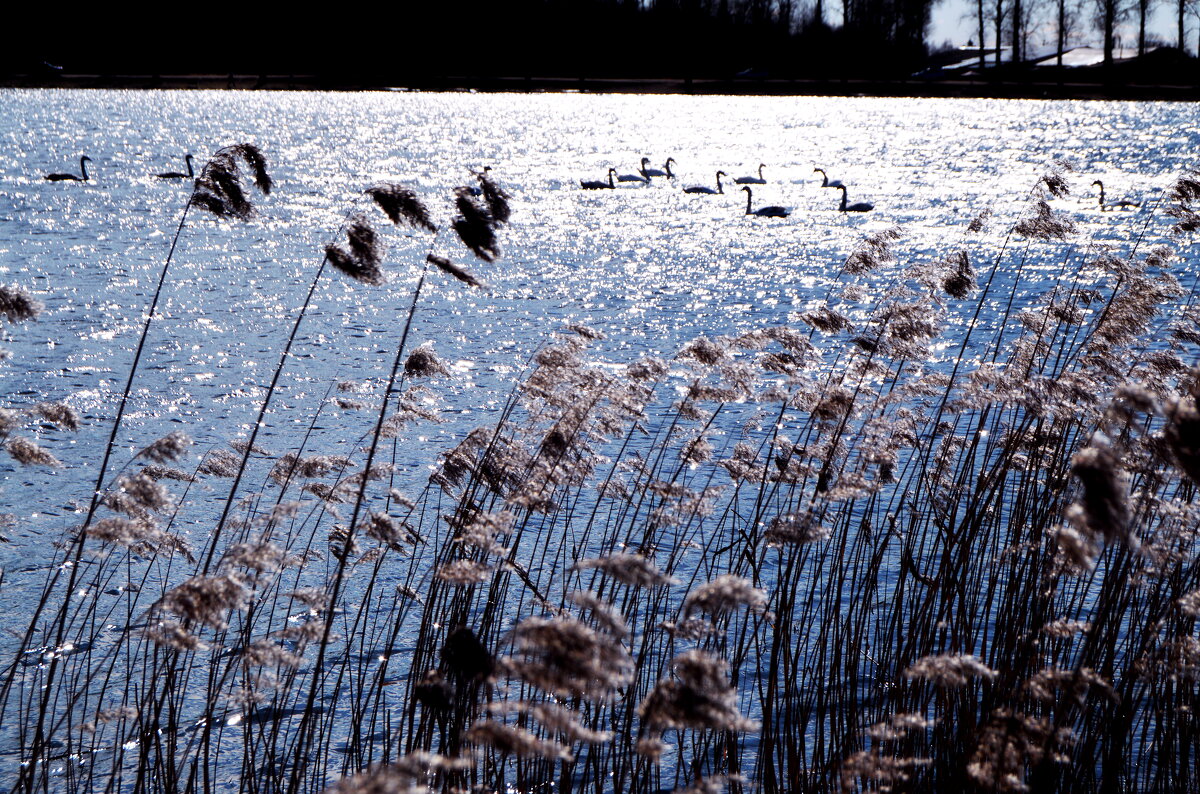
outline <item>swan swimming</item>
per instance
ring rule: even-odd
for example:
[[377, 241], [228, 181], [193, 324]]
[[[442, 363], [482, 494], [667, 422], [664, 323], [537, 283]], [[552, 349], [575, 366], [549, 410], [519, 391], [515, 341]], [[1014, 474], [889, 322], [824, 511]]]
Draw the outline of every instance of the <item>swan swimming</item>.
[[857, 202], [853, 204], [847, 204], [847, 192], [844, 184], [835, 186], [842, 191], [841, 202], [840, 201], [839, 211], [844, 212], [864, 212], [871, 211], [874, 207], [873, 203], [863, 202]]
[[824, 170], [820, 168], [814, 168], [813, 173], [821, 173], [822, 177], [822, 183], [821, 187], [826, 188], [837, 188], [844, 187], [842, 180], [829, 180]]
[[1129, 210], [1136, 209], [1140, 207], [1139, 203], [1124, 199], [1113, 202], [1110, 204], [1106, 204], [1105, 197], [1105, 188], [1101, 180], [1095, 180], [1091, 186], [1099, 186], [1099, 204], [1101, 211], [1108, 211], [1114, 208], [1122, 210]]
[[599, 180], [581, 180], [580, 184], [584, 190], [609, 189], [614, 189], [615, 187], [613, 180], [614, 175], [617, 169], [609, 167], [607, 175], [607, 182]]
[[674, 178], [674, 174], [671, 171], [671, 163], [675, 162], [673, 157], [669, 157], [664, 165], [665, 170], [652, 168], [647, 168], [646, 165], [650, 159], [643, 157], [642, 164], [641, 173], [648, 178], [655, 177], [665, 177], [669, 179]]
[[89, 176], [86, 170], [86, 162], [91, 162], [91, 159], [85, 155], [80, 160], [81, 177], [70, 173], [54, 173], [45, 175], [44, 179], [51, 181], [78, 181], [80, 182], [89, 180]]
[[632, 182], [642, 184], [649, 184], [650, 180], [649, 176], [644, 171], [644, 165], [648, 162], [648, 158], [643, 158], [641, 162], [641, 166], [638, 173], [634, 174], [619, 174], [616, 181], [627, 183]]
[[156, 174], [157, 178], [164, 179], [182, 179], [191, 178], [195, 176], [193, 168], [193, 157], [190, 153], [185, 156], [187, 167], [187, 173], [171, 172], [167, 172]]
[[747, 193], [747, 201], [745, 214], [763, 217], [788, 217], [791, 211], [784, 207], [775, 205], [763, 207], [756, 210], [751, 210], [752, 200], [752, 192], [750, 187], [746, 186], [741, 189]]
[[758, 167], [758, 173], [757, 177], [753, 176], [747, 176], [739, 177], [734, 180], [736, 184], [766, 184], [766, 180], [763, 176], [762, 172], [765, 165], [760, 163]]
[[723, 194], [723, 188], [721, 182], [721, 177], [729, 175], [722, 171], [716, 172], [716, 182], [717, 186], [715, 190], [706, 186], [692, 186], [685, 188], [683, 192], [693, 194]]

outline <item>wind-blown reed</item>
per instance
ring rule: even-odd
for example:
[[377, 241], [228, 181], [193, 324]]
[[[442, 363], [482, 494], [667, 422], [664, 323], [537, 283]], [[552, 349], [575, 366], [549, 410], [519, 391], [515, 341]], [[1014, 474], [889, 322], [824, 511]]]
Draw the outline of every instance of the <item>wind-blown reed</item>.
[[[670, 361], [651, 356], [616, 368], [588, 362], [603, 333], [577, 325], [550, 334], [495, 417], [442, 452], [422, 492], [396, 489], [386, 444], [412, 444], [434, 415], [425, 400], [451, 372], [430, 343], [409, 347], [426, 277], [444, 273], [470, 287], [482, 282], [434, 247], [447, 244], [415, 190], [381, 183], [365, 194], [391, 220], [431, 234], [396, 348], [381, 364], [378, 394], [345, 383], [337, 398], [376, 410], [372, 428], [349, 449], [322, 449], [316, 414], [302, 448], [261, 450], [257, 428], [275, 419], [268, 407], [309, 302], [300, 308], [249, 438], [196, 459], [188, 436], [176, 430], [140, 451], [101, 489], [88, 519], [64, 540], [57, 563], [80, 562], [84, 542], [101, 553], [48, 586], [6, 669], [2, 721], [14, 742], [13, 791], [539, 791], [632, 792], [942, 790], [1181, 790], [1197, 787], [1195, 702], [1200, 665], [1196, 487], [1200, 486], [1200, 324], [1171, 249], [1142, 247], [1144, 227], [1128, 229], [1128, 246], [1081, 256], [1072, 224], [1048, 201], [1070, 186], [1055, 173], [1042, 180], [999, 249], [978, 240], [974, 221], [946, 257], [903, 262], [901, 228], [871, 234], [847, 258], [834, 289], [786, 325], [690, 341]], [[512, 200], [484, 171], [479, 200], [459, 187], [450, 227], [479, 260], [494, 264]], [[322, 261], [361, 285], [385, 279], [383, 236], [355, 209]], [[222, 156], [188, 204], [246, 220], [245, 191], [229, 180], [243, 168], [267, 191], [262, 155], [241, 146]], [[34, 420], [72, 431], [81, 420], [54, 402], [0, 412], [5, 449], [20, 463], [51, 465], [58, 448], [13, 433]], [[996, 271], [1023, 268], [1034, 245], [1060, 267], [1054, 287], [1029, 307], [998, 291]], [[1143, 215], [1189, 235], [1200, 187], [1188, 174]], [[215, 521], [191, 488], [220, 488], [224, 506]], [[984, 302], [1004, 307], [1001, 328], [976, 324]], [[4, 287], [0, 307], [33, 304]]]

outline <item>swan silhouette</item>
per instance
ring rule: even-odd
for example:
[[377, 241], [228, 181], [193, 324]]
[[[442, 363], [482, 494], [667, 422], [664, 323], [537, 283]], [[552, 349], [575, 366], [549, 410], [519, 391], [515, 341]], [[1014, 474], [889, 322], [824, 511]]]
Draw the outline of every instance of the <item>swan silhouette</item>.
[[646, 164], [651, 161], [649, 157], [642, 157], [642, 167], [637, 169], [640, 174], [649, 181], [652, 176], [666, 176], [667, 179], [671, 179], [675, 175], [671, 173], [671, 165], [674, 161], [674, 157], [667, 157], [666, 170], [659, 168], [647, 168]]
[[752, 191], [750, 187], [746, 186], [741, 189], [747, 193], [746, 215], [752, 215], [762, 217], [788, 217], [790, 210], [780, 206], [772, 206], [762, 207], [756, 210], [751, 210], [752, 202]]
[[1140, 204], [1132, 201], [1123, 199], [1106, 205], [1105, 196], [1105, 191], [1103, 183], [1098, 179], [1091, 184], [1099, 187], [1099, 204], [1101, 211], [1108, 211], [1114, 208], [1122, 210], [1129, 210], [1139, 208]]
[[844, 212], [865, 212], [870, 211], [874, 208], [873, 204], [866, 202], [859, 202], [847, 205], [847, 192], [844, 185], [837, 185], [836, 187], [842, 191], [841, 202], [840, 201], [839, 211]]
[[90, 157], [84, 156], [80, 160], [81, 177], [70, 173], [54, 173], [45, 175], [44, 179], [51, 181], [89, 181], [89, 176], [86, 170], [86, 162], [91, 162]]
[[171, 172], [165, 172], [157, 174], [157, 178], [164, 179], [184, 179], [194, 177], [193, 162], [193, 157], [190, 153], [185, 156], [187, 167], [187, 173]]
[[729, 176], [723, 171], [716, 172], [716, 182], [717, 186], [715, 190], [706, 186], [692, 186], [685, 188], [683, 192], [693, 194], [723, 194], [723, 188], [721, 182], [721, 176]]
[[617, 182], [634, 182], [642, 184], [648, 184], [651, 180], [644, 170], [645, 165], [648, 161], [648, 158], [642, 158], [638, 173], [634, 174], [622, 174], [617, 177]]
[[642, 166], [640, 170], [643, 175], [648, 179], [652, 177], [659, 177], [674, 178], [674, 174], [671, 171], [671, 163], [675, 162], [673, 158], [669, 157], [664, 165], [665, 170], [653, 168], [648, 168], [649, 158], [644, 157], [641, 162]]
[[747, 176], [739, 177], [734, 180], [736, 184], [766, 184], [766, 181], [762, 174], [763, 169], [765, 165], [760, 163], [758, 167], [758, 173], [757, 177], [751, 176]]
[[814, 173], [821, 173], [822, 177], [822, 183], [821, 187], [826, 188], [835, 188], [844, 187], [842, 180], [829, 180], [824, 170], [820, 168], [814, 168]]
[[607, 189], [614, 189], [613, 175], [616, 173], [616, 169], [609, 167], [607, 175], [607, 182], [598, 180], [581, 180], [581, 187], [586, 190]]

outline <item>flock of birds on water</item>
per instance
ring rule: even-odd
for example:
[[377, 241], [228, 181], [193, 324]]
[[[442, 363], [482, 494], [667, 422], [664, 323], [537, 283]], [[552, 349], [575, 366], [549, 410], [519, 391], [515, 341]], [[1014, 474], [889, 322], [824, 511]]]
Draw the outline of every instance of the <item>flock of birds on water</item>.
[[[609, 167], [605, 180], [579, 180], [583, 190], [615, 189], [618, 183], [650, 184], [653, 178], [676, 179], [671, 167], [675, 161], [672, 156], [667, 159], [662, 169], [652, 168], [648, 157], [642, 157], [637, 173], [619, 174], [616, 168]], [[750, 186], [768, 184], [763, 172], [765, 164], [760, 163], [756, 175], [736, 177], [732, 180], [746, 193], [745, 215], [758, 217], [785, 218], [792, 212], [789, 208], [775, 205], [753, 208], [753, 194]], [[847, 187], [840, 179], [830, 180], [823, 168], [814, 168], [813, 173], [819, 173], [822, 178], [821, 188], [841, 189], [840, 212], [868, 212], [874, 209], [874, 204], [867, 202], [848, 203]], [[1099, 188], [1099, 208], [1103, 211], [1116, 210], [1133, 210], [1140, 207], [1140, 203], [1124, 199], [1107, 203], [1103, 181], [1095, 180], [1091, 186]], [[80, 158], [80, 174], [66, 172], [46, 174], [44, 179], [49, 181], [86, 182], [89, 178], [86, 165], [92, 159], [85, 155]], [[716, 188], [699, 185], [684, 187], [683, 192], [688, 194], [715, 195], [724, 193], [722, 178], [730, 175], [719, 169], [716, 173]], [[169, 171], [156, 174], [156, 178], [169, 180], [194, 178], [193, 155], [189, 153], [185, 158], [187, 173]]]
[[[659, 177], [671, 180], [676, 176], [670, 167], [675, 161], [673, 157], [667, 159], [662, 169], [649, 167], [650, 159], [644, 156], [636, 173], [620, 174], [616, 168], [609, 167], [605, 180], [580, 180], [582, 189], [589, 190], [615, 189], [618, 183], [650, 184], [653, 178]], [[767, 166], [760, 163], [756, 175], [736, 177], [732, 180], [746, 193], [746, 204], [745, 215], [758, 217], [785, 218], [791, 214], [790, 208], [774, 205], [753, 209], [753, 192], [750, 186], [768, 184], [762, 170]], [[813, 173], [821, 173], [823, 188], [833, 188], [842, 190], [839, 212], [868, 212], [874, 209], [874, 204], [867, 202], [848, 203], [847, 188], [841, 180], [830, 180], [823, 169], [815, 168]], [[686, 186], [682, 191], [687, 194], [708, 195], [724, 194], [723, 177], [730, 177], [725, 171], [716, 171], [716, 188], [703, 185]]]

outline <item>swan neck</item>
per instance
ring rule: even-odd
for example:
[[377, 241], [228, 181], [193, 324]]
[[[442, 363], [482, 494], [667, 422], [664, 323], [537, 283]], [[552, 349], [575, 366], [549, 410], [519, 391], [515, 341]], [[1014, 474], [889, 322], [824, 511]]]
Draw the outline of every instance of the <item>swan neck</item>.
[[82, 177], [83, 181], [87, 181], [89, 177], [86, 168], [87, 157], [83, 157], [80, 161], [80, 165]]

